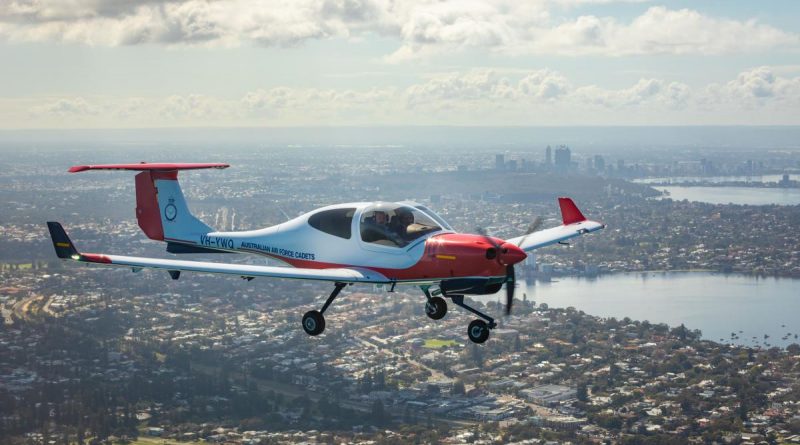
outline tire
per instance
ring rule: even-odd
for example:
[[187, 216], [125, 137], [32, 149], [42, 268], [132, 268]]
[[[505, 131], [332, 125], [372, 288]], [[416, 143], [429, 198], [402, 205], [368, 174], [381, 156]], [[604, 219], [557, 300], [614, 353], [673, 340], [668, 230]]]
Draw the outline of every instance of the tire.
[[308, 312], [303, 316], [302, 320], [302, 324], [303, 328], [308, 335], [315, 336], [321, 334], [325, 329], [325, 321], [324, 317], [318, 310], [313, 310]]
[[489, 338], [490, 330], [487, 324], [482, 320], [477, 319], [471, 322], [468, 327], [468, 338], [473, 342], [479, 344], [483, 343]]
[[446, 315], [447, 311], [447, 305], [444, 299], [440, 297], [432, 297], [425, 305], [425, 309], [426, 315], [430, 318], [434, 320], [438, 320], [442, 318]]

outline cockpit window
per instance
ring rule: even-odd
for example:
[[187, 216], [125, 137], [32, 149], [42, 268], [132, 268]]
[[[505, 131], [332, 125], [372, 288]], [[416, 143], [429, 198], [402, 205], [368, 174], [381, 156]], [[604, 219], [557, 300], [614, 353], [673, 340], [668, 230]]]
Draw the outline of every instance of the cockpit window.
[[437, 214], [427, 207], [423, 205], [419, 204], [415, 204], [414, 207], [415, 207], [431, 217], [443, 228], [447, 230], [453, 231], [453, 229], [441, 216]]
[[365, 242], [394, 247], [404, 247], [414, 240], [427, 234], [441, 230], [441, 228], [433, 219], [414, 207], [385, 203], [380, 203], [367, 208], [362, 214], [360, 224], [361, 239]]
[[328, 234], [347, 239], [351, 239], [351, 230], [353, 218], [356, 208], [343, 208], [341, 209], [336, 209], [321, 211], [310, 216], [308, 220], [309, 225]]

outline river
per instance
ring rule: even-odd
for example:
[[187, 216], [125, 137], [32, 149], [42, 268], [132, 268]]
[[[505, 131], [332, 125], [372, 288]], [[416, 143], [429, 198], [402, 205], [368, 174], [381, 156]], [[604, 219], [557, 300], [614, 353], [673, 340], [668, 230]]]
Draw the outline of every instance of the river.
[[[702, 272], [651, 272], [603, 275], [597, 278], [561, 278], [550, 283], [538, 282], [531, 287], [520, 281], [515, 297], [522, 298], [525, 293], [528, 299], [554, 307], [574, 307], [591, 315], [620, 318], [629, 317], [634, 320], [648, 320], [653, 323], [666, 323], [673, 327], [683, 323], [688, 329], [700, 329], [705, 339], [748, 346], [785, 346], [791, 343], [800, 343], [800, 316], [800, 280], [785, 278], [763, 278]], [[505, 295], [502, 291], [496, 295], [484, 297], [480, 299], [502, 301]]]
[[718, 204], [763, 205], [773, 204], [782, 205], [800, 205], [800, 188], [771, 188], [749, 187], [724, 187], [688, 186], [653, 186], [656, 190], [668, 192], [671, 199], [680, 201], [685, 199], [691, 201]]
[[[767, 175], [739, 176], [687, 176], [665, 177], [657, 177], [634, 179], [632, 182], [644, 184], [675, 184], [698, 183], [702, 182], [711, 183], [736, 182], [761, 183], [778, 183], [783, 177], [783, 175], [775, 174]], [[789, 174], [789, 179], [796, 181], [800, 180], [800, 175], [796, 174]]]

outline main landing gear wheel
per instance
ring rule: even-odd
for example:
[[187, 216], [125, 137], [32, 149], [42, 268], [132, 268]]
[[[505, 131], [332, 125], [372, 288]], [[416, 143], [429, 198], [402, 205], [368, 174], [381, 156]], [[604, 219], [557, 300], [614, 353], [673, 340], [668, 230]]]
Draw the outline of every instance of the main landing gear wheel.
[[315, 336], [320, 334], [324, 331], [325, 327], [325, 321], [324, 316], [318, 310], [313, 310], [308, 312], [303, 316], [302, 321], [303, 328], [308, 335]]
[[314, 336], [321, 334], [325, 329], [325, 320], [323, 315], [324, 313], [341, 291], [347, 284], [346, 283], [336, 282], [334, 289], [327, 299], [320, 311], [314, 310], [310, 311], [305, 314], [302, 319], [303, 330], [309, 335]]
[[478, 319], [471, 322], [468, 327], [468, 336], [471, 341], [478, 344], [484, 343], [489, 337], [490, 331], [489, 326], [482, 320]]
[[438, 320], [442, 318], [446, 315], [447, 311], [447, 305], [444, 299], [437, 296], [438, 297], [433, 297], [426, 303], [425, 308], [426, 313], [428, 317], [434, 320]]

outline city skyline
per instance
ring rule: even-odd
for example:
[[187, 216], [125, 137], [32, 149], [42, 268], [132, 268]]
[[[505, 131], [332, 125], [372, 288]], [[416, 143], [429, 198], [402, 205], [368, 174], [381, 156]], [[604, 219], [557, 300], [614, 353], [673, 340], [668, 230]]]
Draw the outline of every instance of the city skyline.
[[406, 2], [397, 5], [378, 1], [344, 2], [259, 2], [153, 1], [136, 4], [82, 0], [71, 2], [19, 0], [0, 6], [0, 56], [7, 62], [0, 78], [0, 129], [73, 128], [229, 127], [424, 125], [800, 125], [800, 66], [795, 61], [800, 46], [799, 5], [788, 1], [763, 3], [735, 2], [545, 0], [523, 4], [508, 2]]

